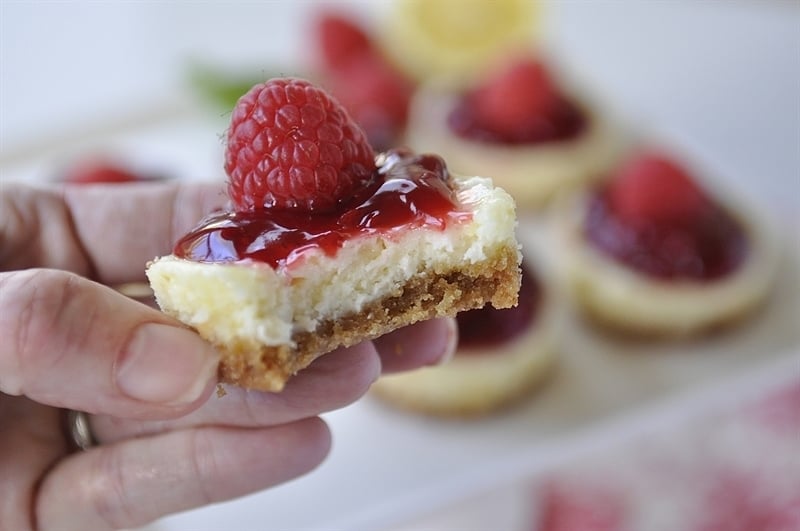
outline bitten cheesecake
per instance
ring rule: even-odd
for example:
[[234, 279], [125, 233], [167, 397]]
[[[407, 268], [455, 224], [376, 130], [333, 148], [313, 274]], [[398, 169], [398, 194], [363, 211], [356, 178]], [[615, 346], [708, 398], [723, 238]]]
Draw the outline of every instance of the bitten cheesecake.
[[221, 351], [220, 381], [267, 391], [280, 391], [290, 377], [323, 353], [381, 335], [413, 322], [492, 304], [499, 309], [516, 305], [520, 281], [520, 251], [514, 235], [516, 220], [512, 197], [483, 177], [460, 178], [450, 174], [442, 158], [398, 149], [374, 156], [363, 132], [332, 97], [302, 79], [276, 79], [256, 86], [240, 100], [233, 116], [225, 158], [233, 211], [213, 213], [177, 242], [171, 255], [155, 259], [146, 271], [160, 308], [192, 327]]

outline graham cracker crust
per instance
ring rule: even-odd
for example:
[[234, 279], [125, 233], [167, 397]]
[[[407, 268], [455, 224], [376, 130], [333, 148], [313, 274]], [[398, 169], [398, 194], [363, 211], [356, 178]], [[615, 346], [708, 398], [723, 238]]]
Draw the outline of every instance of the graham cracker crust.
[[396, 329], [416, 322], [436, 317], [453, 316], [458, 312], [481, 307], [488, 303], [497, 308], [508, 308], [516, 305], [520, 282], [520, 273], [517, 247], [507, 246], [488, 259], [480, 263], [450, 271], [421, 271], [397, 292], [371, 304], [360, 312], [343, 318], [320, 323], [315, 331], [299, 333], [292, 338], [297, 346], [264, 346], [255, 352], [247, 345], [215, 345], [222, 355], [219, 370], [220, 382], [263, 391], [279, 392], [291, 376], [311, 364], [314, 359], [339, 347], [354, 345], [365, 340], [373, 339]]

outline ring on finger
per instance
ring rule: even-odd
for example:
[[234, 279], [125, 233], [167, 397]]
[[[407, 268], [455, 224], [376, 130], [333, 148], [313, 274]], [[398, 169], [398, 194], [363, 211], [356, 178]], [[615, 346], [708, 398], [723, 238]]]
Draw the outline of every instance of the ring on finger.
[[88, 414], [82, 411], [68, 410], [66, 413], [66, 428], [68, 439], [75, 449], [86, 450], [96, 445], [96, 440], [91, 431]]

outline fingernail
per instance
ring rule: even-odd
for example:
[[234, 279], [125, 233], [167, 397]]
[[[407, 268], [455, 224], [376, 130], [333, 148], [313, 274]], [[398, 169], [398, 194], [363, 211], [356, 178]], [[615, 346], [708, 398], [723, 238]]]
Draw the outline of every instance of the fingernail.
[[458, 343], [458, 328], [456, 320], [451, 318], [443, 319], [447, 326], [446, 325], [445, 343], [443, 347], [443, 354], [434, 365], [441, 365], [446, 363], [452, 359], [456, 352]]
[[130, 397], [141, 401], [173, 405], [188, 404], [198, 399], [207, 387], [209, 381], [215, 375], [219, 357], [218, 353], [195, 333], [178, 327], [163, 324], [149, 323], [140, 326], [134, 333], [118, 365], [116, 375], [118, 388]]

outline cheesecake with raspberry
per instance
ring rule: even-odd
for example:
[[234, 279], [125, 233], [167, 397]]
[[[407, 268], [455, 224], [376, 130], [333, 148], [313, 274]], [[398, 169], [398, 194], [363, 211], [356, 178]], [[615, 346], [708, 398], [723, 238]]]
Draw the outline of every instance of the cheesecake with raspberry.
[[565, 253], [567, 277], [579, 306], [596, 321], [622, 331], [651, 336], [677, 336], [694, 334], [727, 324], [747, 314], [766, 298], [775, 273], [776, 248], [762, 222], [702, 187], [687, 169], [671, 158], [653, 151], [641, 150], [620, 165], [605, 183], [562, 205], [559, 227]]
[[351, 16], [336, 11], [324, 9], [317, 14], [312, 50], [315, 57], [315, 72], [326, 88], [346, 109], [356, 122], [363, 128], [372, 147], [381, 151], [400, 144], [405, 131], [409, 104], [415, 83], [389, 60], [371, 33]]
[[605, 116], [585, 98], [569, 91], [558, 82], [549, 67], [541, 60], [526, 56], [511, 59], [488, 72], [481, 82], [462, 92], [430, 84], [422, 87], [413, 98], [409, 113], [407, 137], [409, 145], [414, 148], [425, 146], [443, 156], [454, 171], [492, 176], [495, 182], [511, 194], [521, 208], [539, 208], [559, 193], [595, 180], [613, 165], [620, 151], [621, 137]]
[[233, 112], [225, 159], [232, 210], [212, 213], [176, 243], [172, 254], [156, 259], [148, 266], [147, 274], [161, 308], [196, 330], [221, 351], [220, 381], [268, 391], [280, 391], [291, 376], [328, 351], [372, 338], [413, 322], [438, 316], [448, 316], [489, 303], [500, 309], [516, 305], [520, 279], [520, 255], [514, 232], [516, 224], [514, 200], [485, 177], [454, 177], [440, 157], [397, 149], [375, 155], [362, 130], [328, 93], [304, 80], [280, 78], [257, 85], [241, 98]]
[[556, 362], [555, 338], [557, 332], [553, 300], [527, 259], [522, 266], [522, 278], [518, 306], [506, 309], [497, 309], [489, 305], [457, 314], [459, 344], [454, 357], [445, 364], [433, 367], [426, 367], [409, 372], [384, 375], [372, 386], [371, 393], [384, 402], [398, 408], [429, 415], [445, 417], [474, 417], [486, 415], [521, 402], [545, 380]]

